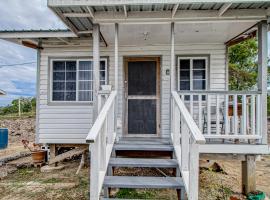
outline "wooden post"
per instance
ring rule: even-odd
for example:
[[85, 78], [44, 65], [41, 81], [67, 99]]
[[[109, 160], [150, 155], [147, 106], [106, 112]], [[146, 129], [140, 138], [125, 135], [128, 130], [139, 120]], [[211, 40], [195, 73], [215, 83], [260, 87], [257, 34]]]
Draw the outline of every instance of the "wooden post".
[[[118, 94], [118, 77], [119, 61], [119, 26], [116, 22], [115, 25], [115, 53], [114, 51], [115, 55], [115, 83], [114, 81], [115, 86], [115, 90]], [[117, 114], [118, 108], [118, 99], [116, 95], [116, 99], [115, 102], [116, 100], [114, 111], [114, 129], [117, 135], [117, 118], [118, 112]]]
[[267, 67], [268, 56], [267, 41], [267, 25], [266, 21], [262, 21], [258, 26], [258, 90], [262, 92], [261, 99], [261, 124], [260, 122], [261, 127], [260, 132], [261, 130], [262, 140], [262, 144], [267, 144]]
[[98, 93], [100, 86], [99, 76], [100, 64], [100, 51], [99, 47], [100, 39], [100, 29], [98, 24], [94, 24], [93, 27], [93, 105], [94, 103], [93, 110], [93, 122], [94, 122], [98, 115]]
[[119, 60], [119, 44], [118, 44], [119, 42], [118, 37], [119, 31], [119, 27], [117, 23], [115, 23], [115, 53], [114, 51], [115, 55], [115, 89], [117, 92], [118, 86], [118, 64], [119, 66], [118, 62], [119, 64], [118, 58]]
[[171, 85], [171, 91], [174, 91], [175, 89], [175, 43], [174, 45], [175, 41], [175, 37], [174, 28], [175, 24], [173, 23], [171, 23], [171, 67], [170, 71], [171, 69], [170, 78], [171, 82], [170, 87]]
[[20, 118], [21, 116], [21, 99], [19, 97], [18, 102], [18, 112]]
[[256, 156], [254, 155], [247, 155], [245, 161], [242, 161], [242, 191], [244, 194], [248, 194], [248, 193], [256, 190]]

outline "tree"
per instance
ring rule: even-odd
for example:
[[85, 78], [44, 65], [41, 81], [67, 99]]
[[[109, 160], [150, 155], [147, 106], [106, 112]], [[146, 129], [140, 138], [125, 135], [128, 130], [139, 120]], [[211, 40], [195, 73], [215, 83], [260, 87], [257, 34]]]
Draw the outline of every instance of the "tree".
[[230, 90], [247, 90], [249, 89], [256, 84], [257, 80], [258, 69], [257, 60], [258, 48], [257, 41], [254, 37], [254, 39], [250, 39], [237, 44], [230, 47], [228, 52], [229, 60], [229, 86]]

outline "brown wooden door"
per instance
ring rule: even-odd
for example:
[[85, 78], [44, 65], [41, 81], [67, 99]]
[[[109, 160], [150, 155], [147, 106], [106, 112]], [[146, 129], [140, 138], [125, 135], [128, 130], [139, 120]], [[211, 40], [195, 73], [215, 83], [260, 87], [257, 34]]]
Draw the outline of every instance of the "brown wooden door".
[[159, 132], [159, 58], [132, 58], [126, 60], [125, 86], [126, 112], [125, 123], [126, 131], [130, 136], [130, 134], [143, 135], [157, 135]]

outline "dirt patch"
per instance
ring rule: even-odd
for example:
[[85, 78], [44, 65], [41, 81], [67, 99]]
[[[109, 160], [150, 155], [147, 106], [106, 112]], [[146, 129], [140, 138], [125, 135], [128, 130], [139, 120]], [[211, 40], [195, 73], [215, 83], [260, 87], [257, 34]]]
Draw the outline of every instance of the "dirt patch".
[[48, 173], [41, 173], [39, 168], [25, 168], [17, 170], [15, 173], [11, 174], [6, 178], [0, 182], [0, 191], [2, 195], [0, 199], [8, 200], [13, 199], [23, 199], [40, 200], [55, 199], [59, 200], [68, 199], [88, 199], [89, 183], [88, 179], [89, 175], [88, 167], [85, 167], [81, 170], [79, 175], [75, 175], [77, 168], [79, 164], [79, 161], [71, 161], [63, 163], [66, 165], [66, 169], [60, 171]]
[[8, 128], [9, 130], [9, 145], [12, 145], [14, 142], [15, 144], [14, 145], [18, 144], [23, 139], [25, 139], [31, 142], [34, 142], [35, 136], [35, 119], [33, 118], [21, 118], [17, 119], [1, 119], [0, 122], [0, 127], [3, 128]]

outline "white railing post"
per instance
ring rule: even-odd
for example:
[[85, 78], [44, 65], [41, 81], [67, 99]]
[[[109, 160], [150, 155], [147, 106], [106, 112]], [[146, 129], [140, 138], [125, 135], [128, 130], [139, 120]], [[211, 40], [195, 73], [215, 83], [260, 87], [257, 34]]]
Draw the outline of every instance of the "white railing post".
[[95, 143], [91, 144], [90, 145], [91, 158], [90, 165], [90, 181], [91, 179], [90, 186], [90, 199], [93, 200], [98, 200], [99, 198], [99, 192], [100, 178], [97, 172], [99, 172], [100, 168], [100, 138], [98, 137]]
[[189, 200], [196, 200], [198, 199], [199, 187], [199, 145], [195, 143], [193, 140], [190, 146], [190, 168], [189, 185]]
[[117, 93], [116, 91], [112, 91], [105, 103], [102, 107], [96, 119], [93, 125], [86, 138], [86, 142], [90, 144], [91, 159], [90, 176], [91, 183], [90, 184], [90, 200], [98, 200], [100, 195], [101, 190], [109, 160], [110, 155], [112, 151], [113, 145], [115, 138], [115, 112], [114, 114]]
[[182, 118], [181, 135], [181, 170], [184, 171], [188, 171], [189, 169], [189, 162], [188, 164], [189, 158], [189, 143], [190, 143], [189, 139], [190, 137], [189, 130], [186, 124]]
[[[188, 196], [189, 199], [196, 200], [198, 199], [198, 192], [199, 186], [198, 188], [199, 172], [199, 144], [205, 143], [205, 139], [199, 128], [196, 124], [193, 118], [186, 107], [183, 101], [184, 99], [181, 100], [180, 96], [174, 91], [172, 93], [172, 100], [171, 107], [173, 115], [172, 116], [173, 120], [171, 129], [173, 130], [172, 136], [174, 140], [179, 137], [181, 132], [181, 143], [179, 148], [178, 142], [173, 142], [177, 160], [180, 167], [180, 169]], [[180, 131], [177, 123], [177, 120], [179, 124], [179, 119], [181, 122]], [[178, 134], [178, 136], [175, 135]]]
[[267, 38], [268, 26], [266, 21], [263, 21], [259, 23], [258, 28], [258, 90], [261, 91], [261, 95], [260, 100], [261, 109], [260, 113], [261, 115], [259, 123], [260, 129], [260, 134], [262, 137], [262, 144], [268, 144], [267, 131], [267, 89], [268, 59], [268, 49], [267, 44], [268, 46]]

